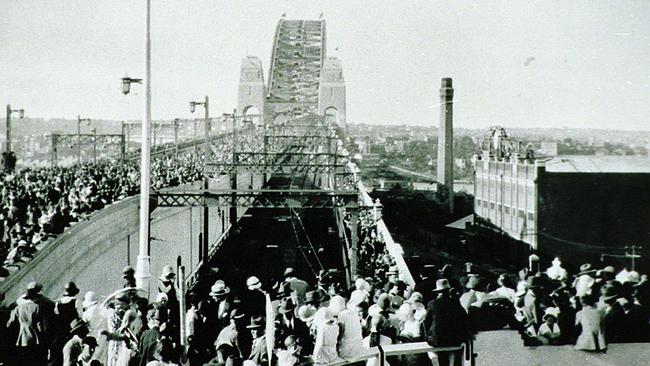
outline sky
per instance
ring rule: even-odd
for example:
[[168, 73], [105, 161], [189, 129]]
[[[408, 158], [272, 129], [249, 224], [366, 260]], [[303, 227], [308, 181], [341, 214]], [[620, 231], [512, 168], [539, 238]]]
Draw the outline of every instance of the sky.
[[[288, 19], [318, 19], [321, 12], [327, 23], [327, 54], [342, 59], [347, 90], [347, 121], [353, 123], [438, 125], [440, 78], [452, 76], [455, 90], [454, 125], [466, 128], [482, 128], [496, 124], [516, 127], [571, 127], [650, 130], [650, 0], [552, 1], [338, 1], [152, 0], [152, 111], [153, 119], [190, 118], [188, 102], [210, 96], [212, 116], [235, 108], [241, 60], [249, 54], [260, 58], [267, 74], [276, 22], [284, 12]], [[58, 118], [130, 119], [141, 119], [144, 108], [143, 87], [135, 84], [127, 97], [120, 93], [120, 77], [142, 77], [144, 72], [144, 0], [0, 0], [4, 12], [0, 20], [0, 102], [24, 109], [31, 117]]]

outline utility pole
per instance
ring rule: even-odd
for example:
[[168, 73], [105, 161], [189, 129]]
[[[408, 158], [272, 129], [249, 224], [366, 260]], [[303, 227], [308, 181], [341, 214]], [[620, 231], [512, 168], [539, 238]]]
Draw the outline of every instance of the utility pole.
[[90, 131], [92, 131], [93, 139], [93, 163], [96, 164], [97, 162], [97, 137], [96, 128], [94, 128]]

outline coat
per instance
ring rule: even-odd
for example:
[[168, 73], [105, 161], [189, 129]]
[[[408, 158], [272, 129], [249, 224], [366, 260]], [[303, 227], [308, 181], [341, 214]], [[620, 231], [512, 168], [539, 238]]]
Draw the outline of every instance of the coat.
[[159, 340], [161, 335], [158, 327], [157, 326], [144, 331], [140, 337], [139, 344], [139, 354], [141, 358], [139, 364], [141, 366], [146, 366], [147, 363], [154, 360], [154, 355], [158, 340]]
[[470, 335], [468, 316], [459, 301], [448, 296], [441, 296], [431, 301], [427, 306], [427, 316], [425, 320], [425, 325], [428, 330], [427, 335], [427, 341], [431, 346], [436, 347], [458, 346], [468, 340]]
[[62, 356], [63, 360], [62, 365], [65, 366], [77, 366], [77, 360], [79, 356], [82, 352], [83, 345], [82, 340], [79, 336], [75, 335], [69, 340], [65, 344], [62, 350]]
[[581, 326], [582, 330], [577, 340], [574, 348], [578, 350], [586, 350], [601, 351], [606, 349], [606, 341], [601, 327], [602, 323], [602, 315], [598, 310], [590, 306], [586, 306], [576, 314], [576, 324]]
[[606, 342], [611, 343], [620, 342], [624, 341], [625, 335], [628, 329], [626, 329], [625, 312], [622, 306], [617, 302], [614, 303], [605, 308], [602, 321]]
[[248, 359], [254, 361], [258, 365], [266, 365], [268, 362], [267, 344], [265, 334], [260, 337], [256, 338], [252, 341], [251, 353]]
[[7, 326], [11, 327], [14, 323], [18, 323], [19, 329], [15, 345], [22, 347], [28, 347], [42, 344], [45, 342], [43, 324], [43, 315], [41, 306], [40, 306], [32, 300], [23, 297], [17, 300], [17, 305], [11, 313]]

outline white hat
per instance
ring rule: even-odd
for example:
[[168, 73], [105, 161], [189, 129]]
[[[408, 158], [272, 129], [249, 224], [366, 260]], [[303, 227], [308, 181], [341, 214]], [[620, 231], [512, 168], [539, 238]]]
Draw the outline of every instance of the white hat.
[[157, 297], [156, 298], [156, 302], [158, 303], [163, 301], [163, 300], [167, 301], [169, 300], [167, 295], [168, 294], [160, 292], [162, 293], [158, 293]]
[[174, 275], [175, 277], [175, 273], [173, 267], [169, 265], [167, 265], [163, 267], [161, 275], [161, 278], [167, 279], [170, 275]]
[[97, 299], [96, 298], [96, 293], [93, 291], [89, 291], [85, 293], [83, 303], [82, 301], [82, 306], [83, 308], [87, 308], [98, 303]]
[[247, 279], [246, 284], [249, 290], [253, 290], [260, 289], [261, 287], [261, 283], [259, 279], [255, 276], [251, 276]]
[[335, 317], [336, 316], [341, 312], [346, 309], [346, 303], [345, 298], [339, 295], [336, 295], [330, 299], [329, 309], [332, 313]]
[[555, 307], [548, 307], [545, 311], [543, 318], [544, 321], [548, 316], [552, 316], [558, 319], [560, 312], [559, 308]]

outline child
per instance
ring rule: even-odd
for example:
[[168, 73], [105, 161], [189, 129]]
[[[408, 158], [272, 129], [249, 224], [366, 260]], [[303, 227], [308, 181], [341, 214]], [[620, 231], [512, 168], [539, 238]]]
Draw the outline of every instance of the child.
[[546, 310], [544, 315], [542, 319], [545, 322], [539, 327], [537, 338], [545, 345], [553, 345], [558, 344], [561, 334], [560, 329], [557, 323], [557, 319], [559, 315], [559, 309], [556, 307], [550, 307], [546, 309]]

